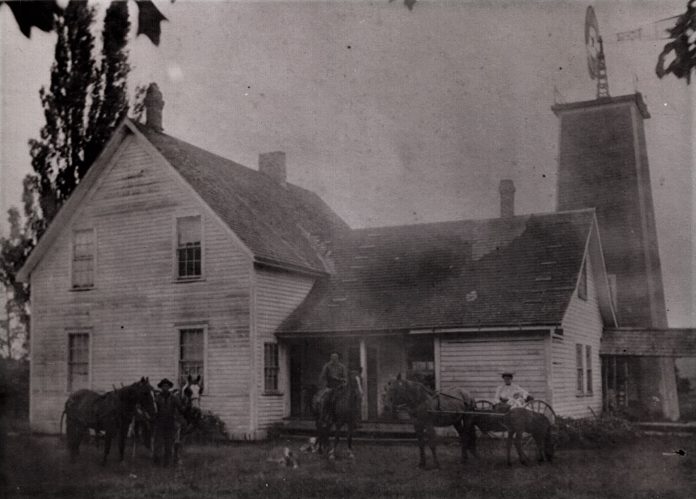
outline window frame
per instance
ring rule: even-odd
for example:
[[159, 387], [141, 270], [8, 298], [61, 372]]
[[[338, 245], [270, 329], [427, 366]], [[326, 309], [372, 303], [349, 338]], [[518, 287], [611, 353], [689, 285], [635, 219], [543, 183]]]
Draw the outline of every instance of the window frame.
[[[92, 333], [91, 329], [86, 329], [76, 328], [76, 329], [66, 329], [66, 352], [65, 356], [66, 364], [65, 389], [68, 394], [82, 388], [90, 389], [92, 385]], [[86, 362], [76, 362], [72, 360], [72, 353], [74, 350], [72, 347], [72, 339], [78, 337], [86, 337]], [[85, 386], [74, 388], [72, 365], [81, 365], [86, 364], [87, 381]]]
[[[205, 276], [205, 227], [204, 218], [201, 213], [191, 213], [175, 214], [173, 218], [173, 263], [172, 267], [173, 278], [175, 282], [190, 282], [204, 280]], [[200, 275], [181, 276], [179, 273], [179, 252], [181, 248], [179, 246], [179, 220], [189, 218], [198, 218], [200, 225]]]
[[[282, 393], [280, 389], [280, 347], [278, 342], [263, 342], [263, 394], [268, 395], [278, 395]], [[275, 381], [274, 385], [268, 386], [269, 376], [269, 371], [271, 374], [271, 380], [274, 376]], [[268, 354], [269, 348], [272, 354], [270, 359], [275, 361], [273, 365], [268, 362], [269, 358]]]
[[[73, 229], [71, 233], [70, 248], [69, 270], [70, 272], [70, 291], [86, 291], [94, 289], [96, 285], [97, 255], [97, 233], [94, 227], [86, 227], [88, 228]], [[87, 285], [77, 285], [75, 279], [76, 245], [77, 233], [91, 233], [91, 260], [92, 264], [91, 273], [91, 284]], [[89, 259], [81, 258], [85, 261]]]
[[177, 380], [171, 380], [177, 384], [186, 377], [182, 369], [182, 360], [181, 356], [182, 350], [182, 333], [186, 331], [200, 330], [202, 335], [203, 349], [201, 363], [202, 361], [201, 376], [203, 382], [206, 386], [205, 394], [208, 395], [210, 394], [209, 384], [207, 383], [208, 375], [207, 369], [208, 361], [208, 324], [194, 323], [188, 324], [180, 324], [175, 327], [177, 333], [176, 339], [175, 371], [177, 374]]
[[583, 396], [585, 393], [585, 381], [584, 377], [585, 375], [584, 358], [585, 352], [584, 345], [580, 343], [575, 343], [576, 371], [576, 394], [579, 396]]
[[592, 360], [592, 345], [585, 345], [585, 395], [593, 395], [593, 382], [592, 377], [593, 373]]

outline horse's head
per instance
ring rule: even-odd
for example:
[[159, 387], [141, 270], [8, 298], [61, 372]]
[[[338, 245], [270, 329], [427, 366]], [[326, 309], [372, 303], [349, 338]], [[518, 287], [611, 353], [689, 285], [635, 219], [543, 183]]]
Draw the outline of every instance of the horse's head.
[[148, 419], [153, 419], [157, 411], [155, 400], [155, 394], [154, 389], [151, 385], [148, 377], [141, 377], [141, 380], [131, 385], [136, 409], [140, 411]]
[[203, 392], [203, 386], [200, 374], [195, 379], [190, 375], [188, 375], [182, 389], [182, 395], [187, 405], [190, 406], [200, 408], [200, 399]]

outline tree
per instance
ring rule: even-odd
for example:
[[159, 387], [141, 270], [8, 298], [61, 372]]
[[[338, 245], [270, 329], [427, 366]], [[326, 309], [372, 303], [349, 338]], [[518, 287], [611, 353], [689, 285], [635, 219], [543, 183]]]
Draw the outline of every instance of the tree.
[[39, 138], [29, 141], [32, 173], [25, 178], [23, 186], [23, 224], [18, 209], [9, 209], [11, 232], [9, 237], [0, 239], [0, 281], [8, 290], [7, 308], [15, 319], [24, 325], [28, 334], [28, 309], [29, 293], [28, 286], [16, 281], [16, 274], [23, 265], [32, 249], [62, 205], [69, 197], [100, 152], [118, 124], [128, 113], [127, 78], [130, 69], [126, 47], [130, 24], [125, 2], [112, 2], [107, 10], [104, 25], [100, 64], [96, 64], [94, 57], [95, 38], [91, 31], [94, 20], [94, 9], [84, 1], [73, 1], [54, 19], [57, 38], [49, 88], [42, 88], [40, 94], [45, 120]]
[[[656, 73], [659, 78], [663, 78], [667, 74], [672, 74], [677, 78], [682, 78], [686, 79], [687, 84], [690, 84], [691, 73], [696, 67], [696, 0], [689, 0], [687, 3], [687, 10], [677, 18], [674, 26], [668, 30], [669, 37], [671, 41], [666, 44], [659, 56], [656, 68]], [[668, 57], [671, 57], [671, 61], [667, 65]]]

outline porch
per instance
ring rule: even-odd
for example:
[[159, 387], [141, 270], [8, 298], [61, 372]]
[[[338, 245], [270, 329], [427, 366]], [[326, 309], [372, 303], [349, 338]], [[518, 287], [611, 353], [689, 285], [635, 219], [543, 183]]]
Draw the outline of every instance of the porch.
[[361, 372], [365, 390], [362, 407], [362, 421], [382, 425], [383, 402], [382, 398], [386, 384], [400, 373], [410, 379], [419, 381], [434, 389], [436, 385], [435, 380], [434, 340], [432, 336], [409, 335], [404, 331], [385, 335], [329, 337], [293, 338], [283, 341], [289, 356], [290, 420], [302, 426], [302, 418], [312, 418], [311, 401], [318, 388], [321, 369], [334, 351], [339, 353], [340, 361], [350, 370]]

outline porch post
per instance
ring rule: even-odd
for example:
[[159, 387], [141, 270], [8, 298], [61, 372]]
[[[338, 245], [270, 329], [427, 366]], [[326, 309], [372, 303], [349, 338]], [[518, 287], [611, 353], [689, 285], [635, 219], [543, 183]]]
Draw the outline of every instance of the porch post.
[[367, 395], [368, 377], [370, 375], [367, 370], [367, 350], [365, 338], [361, 338], [359, 342], [360, 354], [360, 364], [362, 371], [363, 392], [361, 406], [361, 416], [362, 420], [367, 420], [368, 416], [368, 399]]

